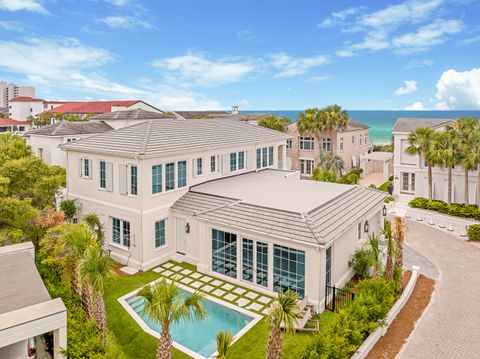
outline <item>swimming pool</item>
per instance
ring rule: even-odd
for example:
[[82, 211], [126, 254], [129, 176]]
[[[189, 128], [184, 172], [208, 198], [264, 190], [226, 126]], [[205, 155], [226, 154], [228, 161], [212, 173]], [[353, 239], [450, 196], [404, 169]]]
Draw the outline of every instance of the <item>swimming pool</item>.
[[[262, 318], [252, 313], [247, 314], [221, 304], [218, 299], [205, 297], [203, 300], [203, 305], [207, 315], [205, 320], [182, 321], [170, 327], [170, 331], [175, 347], [189, 354], [199, 358], [204, 357], [208, 358], [214, 354], [216, 350], [216, 338], [217, 332], [229, 330], [237, 339]], [[162, 330], [160, 324], [151, 320], [148, 316], [143, 314], [144, 303], [144, 299], [133, 294], [122, 297], [119, 299], [124, 306], [143, 328], [147, 332], [158, 337], [158, 333]], [[182, 288], [185, 296], [189, 294], [186, 290]], [[146, 330], [145, 325], [150, 329]]]

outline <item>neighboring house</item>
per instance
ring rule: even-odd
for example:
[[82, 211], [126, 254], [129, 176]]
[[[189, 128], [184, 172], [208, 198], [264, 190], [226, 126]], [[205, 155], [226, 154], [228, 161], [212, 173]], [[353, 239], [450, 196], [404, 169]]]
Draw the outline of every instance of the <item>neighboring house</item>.
[[151, 120], [156, 120], [178, 118], [174, 114], [154, 112], [141, 109], [135, 109], [133, 110], [127, 110], [111, 112], [98, 115], [89, 118], [89, 121], [102, 121], [106, 123], [115, 129], [126, 127], [133, 124], [136, 124], [142, 121]]
[[17, 120], [24, 121], [31, 116], [35, 116], [39, 114], [45, 110], [44, 103], [45, 102], [43, 99], [21, 96], [8, 101], [9, 117]]
[[[407, 194], [424, 197], [428, 198], [428, 168], [425, 163], [423, 156], [418, 155], [410, 156], [404, 150], [409, 146], [408, 137], [409, 133], [419, 127], [429, 127], [437, 131], [444, 130], [447, 125], [453, 123], [453, 119], [411, 118], [398, 118], [392, 131], [394, 138], [394, 194]], [[447, 169], [443, 169], [439, 167], [433, 167], [432, 171], [433, 191], [433, 198], [447, 202], [448, 184]], [[459, 165], [452, 170], [452, 202], [459, 203], [465, 203], [465, 180], [464, 169]], [[469, 203], [475, 203], [477, 187], [477, 175], [478, 171], [470, 171], [469, 180]]]
[[8, 107], [8, 102], [18, 97], [35, 97], [35, 88], [30, 86], [18, 86], [13, 83], [8, 83], [4, 81], [0, 81], [0, 107]]
[[35, 251], [32, 241], [23, 243], [0, 247], [0, 276], [1, 280], [0, 291], [0, 357], [10, 358], [12, 354], [18, 352], [17, 346], [25, 348], [21, 358], [28, 358], [26, 342], [32, 338], [49, 333], [53, 333], [53, 341], [54, 359], [64, 358], [62, 352], [67, 346], [67, 311], [60, 297], [52, 300], [35, 266]]
[[214, 118], [221, 119], [232, 119], [247, 123], [256, 125], [259, 120], [272, 115], [271, 114], [265, 113], [239, 113], [238, 109], [233, 106], [231, 112], [227, 111], [174, 111], [175, 115], [183, 119], [210, 119]]
[[43, 159], [47, 164], [51, 165], [66, 166], [66, 154], [58, 146], [62, 144], [88, 137], [100, 133], [113, 130], [114, 129], [103, 121], [81, 122], [60, 121], [53, 124], [37, 128], [30, 131], [26, 134], [27, 138], [27, 143], [32, 149], [32, 153]]
[[29, 122], [23, 121], [19, 121], [9, 118], [0, 118], [0, 133], [5, 132], [15, 132], [22, 133], [29, 130], [31, 126]]
[[201, 270], [271, 294], [278, 288], [292, 287], [302, 295], [308, 295], [321, 309], [326, 284], [343, 285], [352, 275], [347, 263], [356, 246], [364, 242], [367, 232], [377, 232], [381, 228], [384, 193], [359, 187], [300, 180], [298, 173], [281, 169], [285, 163], [287, 134], [261, 127], [223, 119], [189, 120], [165, 119], [161, 121], [151, 120], [60, 146], [67, 152], [67, 180], [66, 197], [77, 202], [80, 218], [89, 213], [96, 213], [104, 225], [106, 246], [112, 258], [132, 268], [146, 270], [170, 259], [194, 263]]
[[294, 170], [300, 171], [302, 176], [311, 176], [313, 170], [318, 164], [321, 153], [332, 152], [342, 158], [344, 162], [344, 173], [350, 172], [354, 168], [360, 167], [360, 156], [367, 154], [372, 148], [368, 141], [368, 126], [362, 123], [353, 120], [349, 120], [344, 131], [337, 131], [325, 132], [321, 137], [321, 143], [319, 143], [314, 135], [305, 134], [300, 135], [295, 122], [287, 126], [287, 131], [292, 137], [287, 146], [287, 155], [289, 162], [289, 167]]
[[122, 101], [101, 101], [79, 102], [68, 102], [48, 110], [49, 113], [57, 113], [79, 115], [77, 116], [83, 117], [94, 114], [100, 114], [118, 111], [140, 109], [153, 112], [164, 113], [161, 110], [141, 100], [126, 100]]

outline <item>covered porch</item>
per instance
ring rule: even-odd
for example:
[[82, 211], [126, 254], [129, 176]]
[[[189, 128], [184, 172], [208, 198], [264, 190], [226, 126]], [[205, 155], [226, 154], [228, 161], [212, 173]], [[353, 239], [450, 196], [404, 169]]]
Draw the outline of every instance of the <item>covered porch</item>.
[[393, 175], [393, 153], [389, 152], [371, 152], [360, 157], [360, 166], [363, 170], [362, 177], [360, 183], [367, 186], [373, 184], [378, 187], [390, 179], [388, 178]]

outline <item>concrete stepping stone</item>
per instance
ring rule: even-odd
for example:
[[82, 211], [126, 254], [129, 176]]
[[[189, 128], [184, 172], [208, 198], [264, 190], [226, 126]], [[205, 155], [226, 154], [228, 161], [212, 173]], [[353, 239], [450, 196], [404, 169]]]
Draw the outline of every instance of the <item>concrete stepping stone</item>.
[[204, 284], [200, 282], [194, 282], [189, 285], [195, 288], [198, 288], [202, 286]]
[[213, 280], [213, 278], [208, 276], [202, 276], [204, 277], [200, 278], [201, 281], [206, 282], [211, 282], [209, 281]]
[[208, 285], [203, 286], [201, 289], [206, 292], [211, 292], [214, 288], [215, 287], [211, 287], [213, 286], [206, 284]]
[[181, 266], [174, 266], [174, 267], [170, 269], [176, 272], [180, 271], [182, 268]]
[[211, 293], [213, 294], [220, 297], [224, 295], [225, 293], [226, 292], [220, 289], [217, 289]]
[[203, 276], [201, 273], [195, 272], [196, 273], [192, 273], [190, 276], [196, 279], [197, 279]]
[[253, 292], [249, 292], [244, 296], [251, 299], [257, 298], [255, 297], [258, 297], [258, 294]]
[[234, 288], [233, 292], [239, 295], [240, 295], [246, 292], [246, 289], [244, 289], [239, 287], [235, 289]]
[[236, 302], [238, 306], [243, 307], [250, 302], [248, 299], [244, 298], [241, 298], [236, 301]]
[[272, 300], [273, 299], [265, 296], [263, 296], [259, 298], [255, 301], [265, 304], [266, 304]]
[[165, 269], [161, 267], [157, 267], [153, 269], [151, 270], [157, 273], [160, 273], [164, 271]]
[[192, 273], [192, 271], [188, 269], [185, 269], [181, 271], [182, 274], [187, 275], [191, 273]]
[[223, 289], [227, 290], [228, 291], [232, 289], [233, 287], [234, 289], [234, 286], [230, 284], [227, 283], [223, 285], [222, 288]]
[[251, 305], [246, 308], [248, 309], [252, 309], [250, 310], [258, 311], [263, 308], [263, 306], [257, 303], [252, 303]]
[[211, 283], [209, 283], [215, 286], [220, 286], [223, 282], [219, 280], [215, 280]]
[[226, 295], [222, 298], [224, 298], [229, 301], [233, 301], [238, 298], [238, 296], [234, 294], [230, 293]]
[[171, 263], [165, 263], [161, 265], [165, 268], [170, 268], [175, 265]]
[[180, 282], [185, 283], [183, 284], [188, 284], [192, 282], [194, 280], [191, 278], [185, 277], [181, 279]]
[[164, 271], [162, 274], [165, 276], [170, 277], [173, 273], [172, 271], [168, 270]]

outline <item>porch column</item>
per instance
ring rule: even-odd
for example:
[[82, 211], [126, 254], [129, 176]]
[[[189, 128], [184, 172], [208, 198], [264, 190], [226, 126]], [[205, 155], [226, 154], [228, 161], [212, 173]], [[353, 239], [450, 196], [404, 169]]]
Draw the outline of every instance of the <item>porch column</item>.
[[283, 170], [287, 170], [287, 161], [286, 148], [286, 144], [282, 145], [282, 168]]
[[67, 347], [67, 326], [54, 330], [54, 359], [64, 359], [66, 358], [61, 352], [62, 349], [66, 349]]

